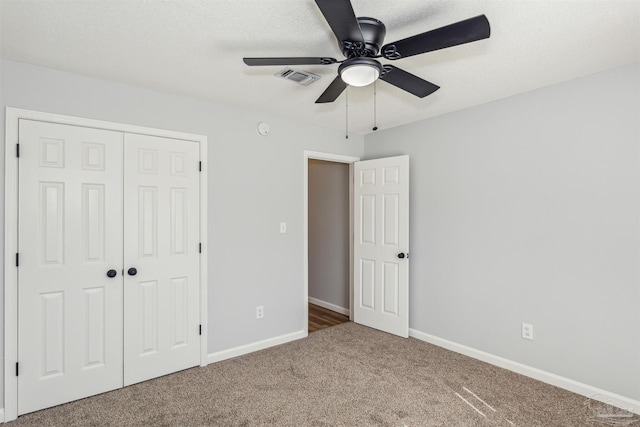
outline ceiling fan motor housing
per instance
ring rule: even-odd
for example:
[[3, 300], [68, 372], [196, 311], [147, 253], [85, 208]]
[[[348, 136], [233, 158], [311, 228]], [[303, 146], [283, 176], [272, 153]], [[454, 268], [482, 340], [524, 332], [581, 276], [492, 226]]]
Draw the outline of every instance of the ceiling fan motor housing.
[[374, 18], [366, 17], [358, 17], [357, 20], [361, 30], [364, 41], [364, 46], [358, 46], [360, 43], [353, 43], [349, 41], [343, 41], [341, 48], [346, 58], [350, 58], [364, 56], [376, 56], [378, 53], [383, 43], [386, 33], [386, 27], [382, 22]]

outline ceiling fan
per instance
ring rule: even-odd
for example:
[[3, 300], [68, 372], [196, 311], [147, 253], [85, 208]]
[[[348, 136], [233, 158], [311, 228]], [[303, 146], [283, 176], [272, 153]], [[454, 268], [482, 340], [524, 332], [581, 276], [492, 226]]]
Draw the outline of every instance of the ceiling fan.
[[361, 17], [356, 18], [350, 0], [314, 0], [337, 38], [340, 48], [346, 59], [341, 61], [328, 57], [292, 57], [242, 58], [246, 65], [253, 66], [295, 65], [329, 65], [339, 63], [338, 75], [316, 101], [316, 103], [326, 103], [335, 101], [348, 85], [355, 86], [365, 86], [372, 83], [379, 78], [418, 97], [422, 98], [438, 90], [439, 86], [392, 65], [380, 63], [376, 58], [384, 58], [392, 61], [424, 53], [484, 39], [490, 37], [490, 26], [485, 14], [394, 42], [382, 45], [386, 32], [385, 24], [375, 18]]

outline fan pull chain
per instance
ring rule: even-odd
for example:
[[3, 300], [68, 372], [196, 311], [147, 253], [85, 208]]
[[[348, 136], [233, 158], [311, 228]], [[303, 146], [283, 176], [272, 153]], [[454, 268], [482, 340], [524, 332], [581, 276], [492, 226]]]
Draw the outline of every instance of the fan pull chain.
[[373, 107], [373, 111], [374, 125], [372, 129], [374, 131], [378, 130], [377, 123], [377, 96], [377, 90], [376, 85], [377, 81], [374, 81], [373, 85], [374, 93], [373, 100], [374, 98]]
[[348, 87], [348, 85], [345, 91], [345, 135], [345, 139], [348, 139], [349, 137], [348, 117], [348, 94], [349, 92]]

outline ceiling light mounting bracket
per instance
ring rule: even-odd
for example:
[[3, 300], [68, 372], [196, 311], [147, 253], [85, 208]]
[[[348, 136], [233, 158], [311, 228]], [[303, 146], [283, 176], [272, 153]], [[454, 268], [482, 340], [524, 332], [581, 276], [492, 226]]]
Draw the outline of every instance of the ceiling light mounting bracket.
[[340, 48], [346, 58], [365, 57], [375, 57], [380, 50], [386, 34], [386, 27], [382, 22], [374, 18], [366, 17], [358, 17], [357, 20], [363, 37], [363, 41], [342, 40]]

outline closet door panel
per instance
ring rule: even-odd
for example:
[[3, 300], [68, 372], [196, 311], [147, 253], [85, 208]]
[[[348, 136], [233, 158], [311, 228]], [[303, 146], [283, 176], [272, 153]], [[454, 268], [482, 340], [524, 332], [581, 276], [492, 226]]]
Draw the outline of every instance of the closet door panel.
[[[18, 413], [22, 414], [122, 387], [123, 381], [123, 336], [122, 277], [120, 273], [123, 254], [122, 227], [122, 150], [123, 134], [118, 132], [20, 119], [19, 130], [21, 149], [19, 164], [19, 244], [20, 262], [18, 278], [18, 357], [20, 370], [18, 378]], [[109, 269], [114, 269], [118, 274], [113, 278], [106, 276]]]
[[125, 223], [124, 236], [125, 281], [124, 286], [125, 310], [125, 366], [124, 383], [128, 385], [198, 365], [200, 356], [199, 323], [199, 144], [194, 142], [127, 133], [124, 146], [125, 184], [124, 192], [125, 217], [134, 219]]

